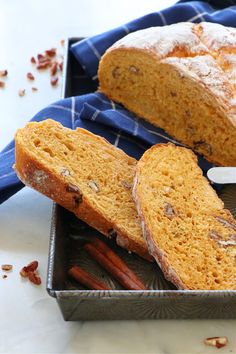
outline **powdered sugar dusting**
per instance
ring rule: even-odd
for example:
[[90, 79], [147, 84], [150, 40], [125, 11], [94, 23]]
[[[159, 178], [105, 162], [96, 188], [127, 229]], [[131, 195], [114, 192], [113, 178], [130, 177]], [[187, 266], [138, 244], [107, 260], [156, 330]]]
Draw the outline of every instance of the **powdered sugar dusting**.
[[231, 27], [226, 27], [222, 25], [214, 23], [206, 22], [204, 22], [199, 25], [202, 29], [202, 33], [200, 38], [203, 43], [211, 50], [214, 51], [218, 51], [224, 48], [230, 47], [229, 49], [233, 47], [236, 47], [236, 29]]
[[164, 63], [172, 64], [179, 68], [181, 73], [188, 75], [197, 80], [213, 93], [218, 100], [227, 107], [231, 121], [236, 124], [236, 29], [213, 23], [203, 22], [199, 24], [194, 24], [190, 22], [183, 22], [167, 26], [159, 27], [153, 27], [131, 33], [120, 40], [113, 45], [110, 50], [118, 48], [131, 48], [145, 51], [155, 56]]
[[198, 37], [193, 33], [192, 28], [193, 24], [186, 22], [167, 26], [159, 27], [152, 27], [134, 32], [124, 37], [113, 45], [111, 48], [124, 47], [143, 49], [147, 49], [151, 51], [161, 59], [167, 56], [175, 50], [183, 48], [189, 52], [189, 53], [194, 54], [201, 52], [208, 52], [208, 48], [200, 42]]
[[220, 98], [227, 103], [229, 99], [233, 98], [234, 93], [230, 84], [227, 76], [225, 72], [217, 64], [213, 57], [209, 55], [201, 56], [182, 58], [166, 58], [164, 61], [176, 67], [187, 76], [189, 76], [201, 82], [209, 90], [219, 98]]

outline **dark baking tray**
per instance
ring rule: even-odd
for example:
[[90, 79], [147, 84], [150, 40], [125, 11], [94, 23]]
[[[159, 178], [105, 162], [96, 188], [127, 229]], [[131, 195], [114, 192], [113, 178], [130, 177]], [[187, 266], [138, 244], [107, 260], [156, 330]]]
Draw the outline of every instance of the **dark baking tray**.
[[[133, 254], [129, 253], [115, 245], [114, 240], [105, 239], [102, 235], [78, 219], [74, 215], [58, 205], [54, 203], [52, 215], [47, 284], [47, 290], [50, 295], [55, 297], [65, 320], [98, 320], [139, 319], [154, 319], [219, 318], [236, 318], [236, 291], [186, 291], [178, 290], [170, 283], [166, 281], [159, 267], [154, 263], [150, 263]], [[146, 291], [133, 291], [123, 290], [119, 284], [115, 281], [94, 261], [89, 258], [82, 246], [87, 238], [95, 236], [100, 237], [114, 249], [141, 278], [150, 290]], [[65, 50], [64, 81], [62, 91], [62, 97], [68, 97], [90, 92], [91, 88], [96, 89], [95, 85], [85, 74], [69, 50], [69, 46], [81, 38], [72, 38], [67, 41]], [[75, 264], [79, 265], [107, 283], [114, 290], [108, 291], [87, 290], [67, 276], [67, 271], [70, 266]], [[236, 217], [236, 186], [226, 186], [220, 193], [220, 197], [224, 200], [226, 207], [230, 209]], [[79, 83], [83, 83], [83, 92]]]

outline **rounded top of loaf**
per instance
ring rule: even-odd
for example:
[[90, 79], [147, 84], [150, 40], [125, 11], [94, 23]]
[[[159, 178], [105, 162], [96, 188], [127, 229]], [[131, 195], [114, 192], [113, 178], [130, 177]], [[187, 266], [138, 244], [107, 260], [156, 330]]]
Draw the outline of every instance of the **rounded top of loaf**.
[[180, 71], [182, 75], [190, 76], [194, 79], [197, 80], [209, 90], [218, 98], [219, 102], [228, 112], [229, 119], [236, 127], [236, 28], [228, 27], [219, 24], [207, 22], [196, 24], [188, 22], [183, 22], [159, 27], [152, 27], [131, 33], [121, 39], [108, 49], [107, 53], [117, 50], [135, 50], [145, 52], [155, 56], [158, 60], [174, 66]]
[[171, 25], [152, 27], [131, 33], [116, 42], [111, 48], [124, 47], [144, 49], [152, 50], [160, 59], [169, 56], [190, 56], [210, 53], [222, 51], [229, 53], [234, 53], [236, 49], [236, 28], [228, 27], [219, 24], [207, 22], [196, 24], [189, 22], [182, 22]]

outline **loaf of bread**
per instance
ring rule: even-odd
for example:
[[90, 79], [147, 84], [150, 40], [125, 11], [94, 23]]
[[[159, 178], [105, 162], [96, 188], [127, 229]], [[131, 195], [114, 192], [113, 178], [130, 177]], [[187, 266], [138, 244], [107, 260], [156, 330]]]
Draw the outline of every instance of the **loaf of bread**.
[[107, 50], [100, 62], [98, 74], [100, 86], [100, 90], [110, 98], [121, 103], [128, 109], [155, 125], [161, 128], [181, 142], [202, 154], [210, 161], [216, 164], [226, 166], [236, 166], [236, 29], [212, 23], [205, 23], [195, 24], [185, 22], [162, 27], [154, 27], [142, 30], [129, 34], [117, 42]]
[[236, 289], [236, 222], [230, 212], [224, 208], [223, 203], [209, 184], [197, 164], [197, 159], [193, 152], [188, 149], [174, 145], [170, 144], [158, 144], [147, 150], [137, 164], [133, 195], [142, 224], [144, 234], [149, 250], [161, 268], [166, 278], [176, 285], [180, 289], [207, 290], [217, 290]]
[[146, 244], [143, 238], [140, 223], [132, 196], [132, 187], [136, 164], [136, 160], [130, 157], [104, 139], [83, 129], [71, 130], [52, 120], [48, 119], [39, 123], [28, 123], [26, 127], [18, 130], [15, 137], [16, 155], [15, 169], [18, 176], [23, 183], [37, 190], [72, 212], [81, 219], [108, 237], [115, 237], [118, 245], [151, 261]]

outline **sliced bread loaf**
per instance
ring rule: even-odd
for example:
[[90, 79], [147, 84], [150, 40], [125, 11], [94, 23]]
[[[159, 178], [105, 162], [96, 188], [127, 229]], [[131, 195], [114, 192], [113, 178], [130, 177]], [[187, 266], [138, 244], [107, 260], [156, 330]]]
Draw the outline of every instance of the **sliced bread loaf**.
[[100, 61], [98, 74], [99, 78], [100, 90], [110, 98], [121, 103], [128, 109], [155, 125], [164, 129], [171, 135], [180, 141], [203, 155], [210, 161], [225, 166], [236, 166], [236, 107], [235, 102], [236, 92], [235, 88], [236, 72], [236, 29], [227, 27], [214, 23], [206, 23], [195, 24], [188, 22], [166, 26], [149, 28], [131, 33], [117, 42], [107, 50]]
[[131, 193], [136, 164], [136, 160], [130, 157], [121, 150], [113, 146], [106, 140], [83, 129], [71, 130], [52, 120], [49, 119], [39, 123], [30, 123], [24, 128], [18, 130], [15, 137], [16, 149], [16, 158], [15, 169], [22, 182], [42, 193], [72, 212], [81, 219], [108, 237], [116, 237], [117, 244], [151, 261], [141, 230], [140, 223], [132, 197]]
[[197, 164], [197, 158], [190, 150], [170, 144], [160, 144], [154, 146], [145, 152], [137, 165], [133, 194], [141, 220], [144, 235], [150, 251], [163, 271], [164, 275], [180, 289], [200, 289], [204, 290], [236, 289], [236, 222], [229, 211], [225, 209], [223, 203], [203, 175]]

